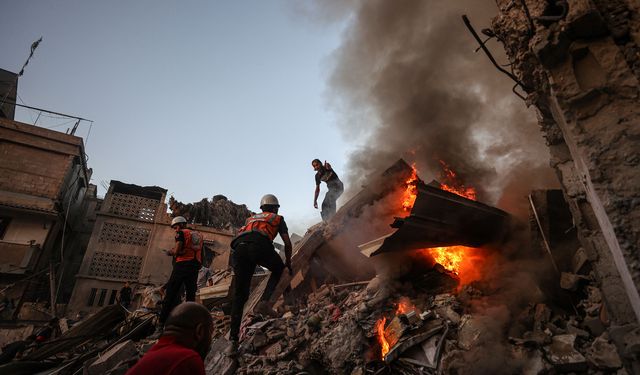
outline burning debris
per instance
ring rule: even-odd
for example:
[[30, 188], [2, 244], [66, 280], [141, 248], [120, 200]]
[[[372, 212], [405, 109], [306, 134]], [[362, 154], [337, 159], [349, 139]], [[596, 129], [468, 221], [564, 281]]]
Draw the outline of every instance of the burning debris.
[[[505, 212], [450, 192], [422, 184], [414, 168], [400, 161], [381, 174], [386, 184], [369, 186], [341, 209], [330, 223], [313, 226], [295, 247], [292, 261], [293, 277], [284, 275], [274, 294], [277, 316], [264, 316], [252, 312], [266, 284], [266, 277], [256, 277], [241, 328], [240, 356], [230, 357], [223, 352], [229, 344], [225, 337], [229, 329], [228, 300], [231, 274], [222, 270], [213, 276], [213, 285], [202, 289], [198, 297], [210, 308], [214, 324], [214, 342], [206, 363], [207, 372], [218, 374], [325, 374], [523, 373], [616, 371], [639, 355], [640, 334], [624, 327], [610, 327], [602, 297], [589, 275], [588, 260], [577, 251], [572, 262], [572, 273], [556, 280], [555, 291], [561, 286], [570, 291], [568, 306], [553, 303], [553, 297], [521, 277], [515, 284], [507, 276], [511, 271], [517, 278], [521, 274], [501, 252], [488, 249], [513, 246], [502, 230], [512, 224]], [[145, 338], [153, 329], [154, 316], [148, 313], [157, 306], [156, 289], [150, 288], [145, 292], [146, 310], [127, 314], [117, 305], [106, 308], [70, 330], [62, 337], [25, 356], [27, 360], [43, 361], [56, 371], [77, 369], [82, 363], [91, 372], [124, 371], [154, 343]], [[413, 217], [433, 218], [440, 214], [439, 227], [447, 243], [435, 243], [427, 234], [428, 245], [451, 245], [425, 247], [424, 227], [414, 226], [415, 237], [405, 241], [407, 251], [390, 251], [357, 261], [367, 261], [374, 272], [349, 273], [339, 266], [342, 260], [331, 262], [332, 248], [338, 246], [351, 257], [359, 254], [362, 247], [353, 242], [345, 243], [341, 238], [350, 227], [370, 220], [370, 214], [381, 210], [368, 208], [369, 204], [385, 206], [390, 224], [394, 215], [405, 213], [404, 223], [396, 233]], [[482, 237], [455, 224], [463, 216], [486, 229]], [[522, 293], [526, 287], [535, 290], [534, 297], [507, 298], [505, 293]], [[538, 198], [531, 198], [543, 220], [548, 213], [540, 209]], [[27, 364], [19, 362], [0, 367], [0, 371]], [[411, 205], [405, 205], [407, 192], [416, 195]], [[411, 227], [406, 226], [404, 236], [411, 236]], [[558, 244], [552, 241], [548, 243], [551, 252]], [[97, 333], [89, 337], [84, 334], [87, 330]], [[459, 245], [470, 242], [477, 247]]]
[[[416, 249], [412, 251], [383, 253], [370, 259], [386, 256], [385, 263], [408, 257], [412, 266], [400, 273], [380, 274], [369, 281], [341, 284], [327, 283], [304, 295], [296, 293], [296, 285], [285, 283], [291, 289], [277, 305], [281, 318], [265, 317], [248, 312], [243, 323], [243, 344], [237, 362], [213, 350], [206, 369], [212, 373], [273, 374], [318, 373], [384, 374], [457, 373], [535, 373], [577, 371], [614, 371], [623, 367], [610, 337], [605, 333], [601, 299], [587, 277], [582, 276], [571, 298], [575, 300], [587, 292], [588, 296], [570, 310], [545, 305], [543, 291], [539, 291], [538, 302], [524, 299], [518, 302], [503, 300], [500, 295], [503, 289], [519, 290], [517, 285], [495, 284], [500, 275], [486, 276], [482, 269], [491, 267], [489, 263], [497, 261], [485, 249], [455, 245]], [[298, 269], [301, 259], [307, 261], [320, 251], [324, 236], [318, 227], [303, 239], [294, 256], [294, 269]], [[397, 179], [406, 183], [399, 189], [399, 206], [402, 211], [414, 209], [420, 201], [420, 189], [413, 190], [415, 197], [414, 207], [405, 205], [409, 184], [419, 185], [416, 173], [413, 177]], [[499, 227], [507, 223], [505, 213], [475, 204], [471, 207], [482, 207], [481, 212], [497, 215], [492, 224]], [[224, 348], [227, 341], [220, 336], [215, 347]], [[609, 348], [602, 357], [595, 352], [599, 348]], [[502, 236], [497, 236], [501, 244], [507, 246]], [[292, 299], [290, 294], [296, 294], [298, 299]]]

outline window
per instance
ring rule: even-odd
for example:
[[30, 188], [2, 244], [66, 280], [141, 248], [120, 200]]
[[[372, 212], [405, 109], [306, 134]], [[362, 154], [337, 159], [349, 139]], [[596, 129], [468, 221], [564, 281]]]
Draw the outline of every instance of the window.
[[8, 226], [11, 220], [11, 218], [7, 217], [0, 217], [0, 240], [2, 240], [3, 239], [6, 232]]
[[97, 305], [98, 306], [103, 306], [104, 304], [107, 292], [107, 289], [101, 289], [99, 299]]
[[109, 303], [107, 304], [111, 305], [115, 303], [117, 294], [117, 290], [112, 290], [111, 293], [109, 301]]
[[89, 299], [87, 305], [88, 306], [93, 306], [95, 299], [97, 291], [97, 289], [96, 288], [92, 288], [90, 294]]

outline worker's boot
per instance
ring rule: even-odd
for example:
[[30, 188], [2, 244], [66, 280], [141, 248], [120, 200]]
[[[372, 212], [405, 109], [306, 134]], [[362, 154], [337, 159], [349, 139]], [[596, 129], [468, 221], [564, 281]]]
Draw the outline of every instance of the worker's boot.
[[271, 307], [270, 309], [269, 305], [267, 301], [260, 301], [253, 309], [254, 313], [269, 317], [274, 318], [279, 316], [277, 312], [275, 312]]

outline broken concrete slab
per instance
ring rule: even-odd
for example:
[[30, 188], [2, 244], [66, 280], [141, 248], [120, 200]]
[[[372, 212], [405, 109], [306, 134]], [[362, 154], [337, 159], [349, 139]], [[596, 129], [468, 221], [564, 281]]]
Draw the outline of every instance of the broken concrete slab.
[[130, 359], [139, 354], [134, 343], [132, 340], [128, 340], [120, 344], [116, 345], [106, 352], [104, 353], [87, 368], [87, 375], [101, 375], [106, 373], [120, 363]]
[[594, 340], [590, 347], [587, 351], [586, 356], [590, 363], [595, 367], [601, 370], [612, 371], [616, 370], [622, 367], [622, 362], [615, 345], [609, 342], [609, 338], [605, 333]]
[[617, 347], [619, 351], [624, 357], [633, 358], [640, 355], [640, 327], [636, 324], [629, 324], [621, 326], [611, 326], [608, 331], [609, 335]]
[[564, 372], [572, 372], [585, 371], [588, 367], [588, 365], [585, 357], [574, 348], [576, 336], [572, 334], [552, 336], [552, 343], [544, 348], [547, 358], [557, 371]]

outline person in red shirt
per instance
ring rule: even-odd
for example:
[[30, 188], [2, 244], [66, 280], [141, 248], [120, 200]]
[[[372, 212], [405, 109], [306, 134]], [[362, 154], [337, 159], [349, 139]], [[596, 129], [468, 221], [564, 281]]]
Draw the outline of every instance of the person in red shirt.
[[185, 302], [174, 308], [166, 322], [164, 332], [155, 345], [128, 371], [125, 375], [205, 375], [204, 360], [210, 349], [212, 340], [213, 324], [209, 311], [203, 306], [194, 302]]

